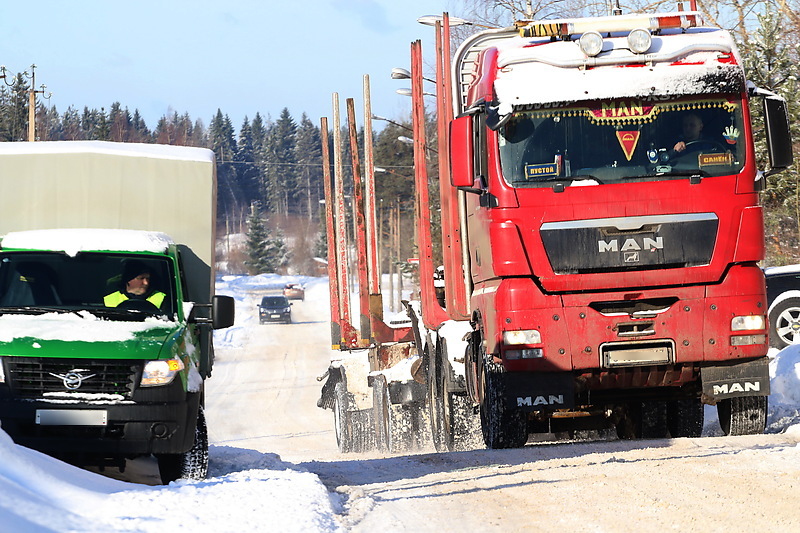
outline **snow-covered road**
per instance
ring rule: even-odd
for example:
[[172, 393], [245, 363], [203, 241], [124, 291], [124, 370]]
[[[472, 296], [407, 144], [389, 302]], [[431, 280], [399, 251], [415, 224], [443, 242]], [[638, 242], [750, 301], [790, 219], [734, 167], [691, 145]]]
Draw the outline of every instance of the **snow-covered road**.
[[552, 445], [529, 445], [519, 450], [475, 450], [438, 454], [429, 449], [396, 457], [376, 452], [343, 455], [338, 452], [333, 431], [333, 414], [315, 407], [321, 385], [314, 378], [324, 370], [330, 355], [327, 299], [322, 284], [310, 287], [308, 300], [294, 304], [295, 324], [251, 326], [241, 350], [225, 351], [209, 388], [209, 418], [213, 442], [279, 454], [281, 458], [318, 475], [323, 484], [338, 498], [341, 524], [350, 531], [451, 531], [456, 529], [494, 531], [559, 531], [585, 529], [596, 531], [673, 530], [697, 529], [747, 531], [800, 530], [800, 431], [751, 437], [707, 437], [694, 439], [595, 442]]

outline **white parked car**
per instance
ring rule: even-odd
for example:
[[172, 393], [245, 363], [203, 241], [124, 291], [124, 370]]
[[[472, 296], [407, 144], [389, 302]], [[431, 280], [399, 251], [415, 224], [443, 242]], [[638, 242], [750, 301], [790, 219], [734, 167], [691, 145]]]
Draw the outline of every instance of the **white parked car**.
[[800, 265], [789, 265], [778, 267], [765, 268], [768, 308], [768, 316], [770, 327], [769, 337], [771, 346], [782, 349], [791, 344], [800, 343]]

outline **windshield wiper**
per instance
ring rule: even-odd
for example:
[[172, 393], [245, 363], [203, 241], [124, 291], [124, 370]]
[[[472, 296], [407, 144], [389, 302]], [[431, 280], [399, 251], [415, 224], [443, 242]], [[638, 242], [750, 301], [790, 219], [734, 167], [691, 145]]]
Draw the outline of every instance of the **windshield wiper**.
[[6, 306], [0, 307], [0, 314], [6, 313], [7, 314], [36, 314], [57, 313], [61, 314], [72, 313], [80, 315], [79, 310], [63, 308], [62, 307], [36, 306], [24, 305], [26, 306]]
[[689, 177], [708, 177], [712, 175], [705, 171], [698, 169], [675, 169], [667, 171], [658, 172], [642, 175], [624, 176], [623, 179], [630, 179], [650, 177], [666, 177], [670, 176]]

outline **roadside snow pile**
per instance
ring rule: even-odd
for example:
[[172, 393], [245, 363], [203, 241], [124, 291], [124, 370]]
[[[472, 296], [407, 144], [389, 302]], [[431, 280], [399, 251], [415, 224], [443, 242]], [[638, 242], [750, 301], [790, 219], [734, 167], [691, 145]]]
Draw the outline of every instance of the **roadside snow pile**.
[[768, 432], [781, 432], [789, 426], [800, 423], [800, 345], [792, 345], [774, 354], [770, 363], [771, 393], [769, 400]]
[[266, 530], [288, 532], [322, 531], [341, 532], [334, 507], [340, 507], [319, 480], [318, 476], [281, 461], [277, 455], [223, 446], [212, 446], [209, 479], [202, 481], [178, 481], [166, 486], [138, 485], [115, 480], [77, 468], [13, 443], [6, 433], [0, 429], [0, 494], [0, 531], [23, 531], [27, 533], [154, 532], [179, 530], [248, 531]]

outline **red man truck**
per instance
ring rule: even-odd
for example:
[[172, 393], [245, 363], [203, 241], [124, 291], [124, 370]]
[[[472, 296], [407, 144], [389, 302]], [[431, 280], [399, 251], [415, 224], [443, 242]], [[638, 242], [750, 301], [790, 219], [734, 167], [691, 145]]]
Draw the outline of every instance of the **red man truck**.
[[[484, 443], [491, 448], [520, 447], [534, 434], [574, 435], [583, 430], [615, 432], [620, 438], [700, 436], [705, 405], [715, 405], [725, 434], [757, 434], [765, 429], [769, 383], [765, 283], [758, 262], [764, 258], [763, 214], [757, 198], [768, 176], [793, 164], [785, 100], [748, 82], [735, 43], [727, 31], [704, 26], [698, 11], [669, 13], [519, 22], [514, 27], [482, 31], [467, 38], [451, 58], [448, 15], [436, 21], [438, 145], [443, 269], [433, 257], [425, 152], [422, 62], [420, 42], [412, 44], [412, 84], [418, 224], [421, 322], [413, 321], [409, 353], [422, 355], [432, 440], [438, 450], [453, 449], [470, 413], [478, 411]], [[756, 168], [754, 113], [761, 114], [771, 168], [766, 174]], [[387, 434], [387, 403], [402, 402], [398, 393], [375, 404], [362, 426]], [[352, 388], [333, 365], [320, 405], [332, 407], [334, 384], [342, 391]], [[337, 413], [337, 435], [345, 418], [342, 410]]]
[[763, 275], [757, 263], [764, 257], [763, 217], [757, 196], [766, 176], [757, 170], [752, 115], [756, 98], [761, 96], [772, 173], [791, 165], [792, 155], [785, 101], [747, 83], [737, 48], [727, 31], [703, 26], [699, 12], [672, 13], [526, 22], [513, 29], [483, 31], [464, 41], [453, 58], [453, 120], [450, 125], [451, 185], [440, 191], [454, 207], [448, 218], [443, 214], [443, 234], [458, 235], [460, 245], [444, 263], [450, 317], [468, 316], [473, 327], [466, 355], [466, 392], [479, 408], [484, 442], [491, 448], [523, 446], [531, 432], [558, 432], [598, 426], [613, 427], [622, 437], [698, 436], [702, 428], [703, 404], [715, 404], [725, 434], [746, 434], [764, 431], [769, 390], [766, 302]]

